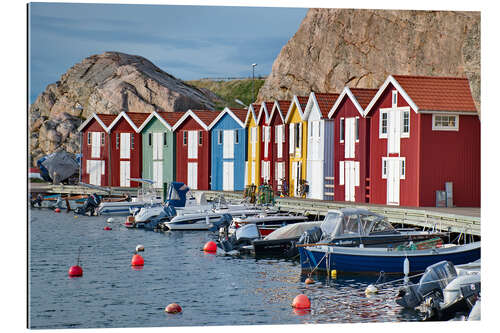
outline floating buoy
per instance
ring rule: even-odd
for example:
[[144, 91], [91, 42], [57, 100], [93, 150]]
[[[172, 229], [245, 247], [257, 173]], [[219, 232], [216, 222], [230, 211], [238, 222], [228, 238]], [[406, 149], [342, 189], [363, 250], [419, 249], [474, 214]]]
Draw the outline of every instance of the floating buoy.
[[371, 284], [370, 285], [369, 284], [365, 290], [365, 294], [369, 295], [370, 294], [374, 294], [378, 293], [378, 288], [375, 286]]
[[144, 251], [144, 246], [142, 245], [137, 245], [136, 247], [136, 251], [139, 252], [140, 251]]
[[138, 254], [135, 254], [132, 259], [131, 261], [131, 265], [134, 266], [142, 266], [144, 265], [144, 261], [143, 257]]
[[111, 217], [107, 219], [107, 223], [111, 223], [115, 222], [115, 219], [112, 217]]
[[75, 220], [77, 218], [79, 217], [76, 215], [74, 215]]
[[305, 309], [310, 308], [310, 301], [308, 297], [304, 294], [298, 294], [294, 299], [292, 305], [293, 308], [300, 309]]
[[170, 313], [178, 313], [182, 312], [182, 308], [176, 303], [171, 303], [165, 308], [165, 312]]
[[54, 211], [54, 212], [59, 213], [60, 213], [61, 209], [60, 211], [60, 208], [56, 208]]
[[312, 278], [308, 277], [305, 281], [305, 284], [314, 284], [315, 282]]
[[83, 275], [83, 271], [81, 267], [77, 265], [73, 266], [71, 266], [68, 272], [68, 275], [71, 277], [79, 277]]
[[112, 228], [108, 226], [106, 226], [102, 229], [107, 230], [112, 230]]
[[215, 253], [217, 250], [217, 244], [213, 241], [208, 241], [204, 246], [203, 251], [206, 252], [211, 253]]
[[337, 271], [335, 270], [331, 270], [331, 274], [330, 272], [332, 278], [336, 278], [337, 276]]

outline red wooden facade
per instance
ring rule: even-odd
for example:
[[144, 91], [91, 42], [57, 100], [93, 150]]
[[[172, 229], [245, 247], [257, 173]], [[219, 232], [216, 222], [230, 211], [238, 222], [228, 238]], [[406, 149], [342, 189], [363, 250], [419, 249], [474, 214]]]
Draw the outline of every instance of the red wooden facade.
[[92, 114], [79, 128], [81, 135], [81, 151], [82, 155], [81, 162], [81, 181], [84, 183], [101, 186], [109, 186], [111, 180], [110, 177], [109, 156], [110, 138], [108, 132], [108, 127], [115, 118], [115, 115], [99, 114]]
[[210, 132], [207, 128], [217, 116], [218, 112], [206, 110], [188, 110], [185, 114], [173, 127], [176, 137], [176, 180], [187, 184], [190, 188], [202, 190], [209, 190], [211, 185], [210, 183], [211, 167], [211, 145]]
[[261, 171], [260, 175], [261, 177], [261, 184], [272, 184], [273, 180], [273, 169], [271, 168], [272, 160], [272, 135], [272, 128], [268, 124], [268, 120], [274, 104], [274, 102], [263, 102], [260, 107], [260, 109], [257, 117], [257, 121], [260, 128], [261, 138], [260, 146], [261, 145], [260, 151]]
[[289, 109], [291, 102], [283, 100], [275, 101], [275, 102], [270, 113], [268, 121], [268, 125], [271, 129], [271, 145], [270, 149], [271, 155], [271, 163], [270, 168], [271, 172], [270, 183], [272, 186], [275, 193], [281, 189], [283, 190], [282, 186], [284, 185], [288, 186], [289, 180], [289, 158], [287, 142], [286, 138], [288, 137], [288, 126], [285, 125], [285, 119]]
[[436, 191], [445, 190], [445, 182], [453, 182], [453, 205], [458, 206], [480, 206], [480, 123], [470, 91], [468, 80], [459, 78], [404, 76], [389, 76], [365, 110], [365, 115], [370, 118], [370, 203], [409, 206], [436, 206]]
[[[340, 201], [369, 202], [370, 190], [369, 168], [370, 136], [370, 127], [369, 118], [364, 118], [364, 110], [376, 93], [377, 89], [350, 88], [346, 87], [341, 94], [329, 113], [329, 118], [334, 121], [334, 152], [333, 156], [334, 164], [334, 186], [335, 200]], [[346, 145], [351, 144], [346, 139], [346, 126], [350, 121], [354, 121], [354, 135], [351, 139], [355, 142], [346, 150]], [[359, 181], [352, 185], [349, 179], [352, 169], [357, 173], [355, 176]], [[346, 186], [350, 187], [346, 192]]]
[[130, 178], [141, 178], [142, 174], [142, 134], [138, 133], [138, 129], [150, 114], [144, 113], [121, 112], [113, 121], [109, 128], [110, 132], [111, 162], [110, 160], [111, 170], [111, 186], [130, 187], [138, 187], [142, 184], [130, 180]]

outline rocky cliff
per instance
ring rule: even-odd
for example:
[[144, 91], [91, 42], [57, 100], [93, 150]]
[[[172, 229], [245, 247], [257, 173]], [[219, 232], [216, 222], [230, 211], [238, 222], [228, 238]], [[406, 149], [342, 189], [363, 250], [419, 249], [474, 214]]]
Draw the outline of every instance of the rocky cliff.
[[478, 110], [480, 105], [480, 12], [370, 10], [338, 9], [310, 9], [296, 33], [282, 49], [272, 68], [272, 72], [259, 92], [258, 101], [274, 99], [291, 98], [294, 94], [305, 95], [311, 91], [324, 92], [340, 92], [344, 86], [370, 88], [378, 88], [390, 74], [397, 74], [459, 76], [468, 78]]
[[29, 110], [29, 127], [30, 139], [29, 144], [32, 165], [40, 157], [60, 149], [73, 153], [79, 152], [79, 142], [77, 129], [83, 120], [93, 113], [117, 114], [122, 111], [133, 112], [144, 112], [149, 113], [158, 109], [166, 111], [184, 111], [190, 108], [203, 109], [213, 109], [214, 105], [206, 93], [168, 74], [143, 57], [115, 52], [107, 52], [102, 54], [90, 56], [72, 67], [55, 83], [48, 85], [45, 91], [40, 94]]

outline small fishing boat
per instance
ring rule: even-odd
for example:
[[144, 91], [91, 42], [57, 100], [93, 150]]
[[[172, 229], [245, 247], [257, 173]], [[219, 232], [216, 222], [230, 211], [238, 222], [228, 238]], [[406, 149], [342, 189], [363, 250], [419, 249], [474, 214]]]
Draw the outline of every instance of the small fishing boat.
[[273, 257], [290, 258], [298, 255], [298, 251], [296, 244], [304, 233], [305, 232], [313, 228], [320, 226], [322, 222], [315, 222], [312, 221], [308, 222], [302, 222], [290, 224], [277, 229], [263, 238], [264, 239], [256, 239], [252, 241], [253, 251], [256, 257]]
[[276, 230], [284, 226], [289, 224], [293, 224], [306, 221], [309, 219], [302, 215], [296, 215], [281, 213], [270, 214], [260, 214], [251, 216], [247, 216], [235, 217], [233, 220], [234, 227], [237, 228], [249, 224], [254, 224], [258, 227], [260, 235], [264, 237], [270, 234]]
[[396, 303], [405, 308], [418, 310], [424, 314], [424, 320], [448, 320], [456, 318], [458, 316], [463, 317], [474, 318], [474, 313], [470, 316], [471, 311], [480, 297], [481, 286], [480, 263], [480, 259], [471, 263], [460, 265], [454, 265], [449, 261], [442, 261], [427, 267], [419, 282], [415, 284], [406, 285], [400, 288], [396, 299]]
[[405, 259], [408, 259], [409, 267], [407, 272], [412, 273], [424, 272], [427, 267], [440, 261], [446, 260], [458, 265], [467, 263], [480, 259], [481, 241], [472, 243], [460, 245], [448, 244], [438, 247], [439, 243], [434, 247], [420, 249], [411, 247], [402, 248], [386, 246], [387, 247], [356, 247], [336, 246], [325, 244], [298, 244], [301, 266], [303, 271], [311, 271], [315, 270], [328, 272], [334, 270], [338, 272], [353, 273], [379, 274], [381, 272], [388, 274], [403, 274], [405, 269]]
[[146, 179], [138, 178], [130, 178], [130, 180], [141, 183], [142, 187], [138, 189], [137, 196], [130, 199], [130, 201], [106, 202], [101, 202], [97, 210], [98, 215], [107, 215], [111, 214], [120, 215], [126, 215], [130, 214], [131, 209], [140, 208], [144, 207], [146, 205], [159, 205], [163, 202], [162, 197], [158, 195], [156, 191], [153, 187], [154, 181]]

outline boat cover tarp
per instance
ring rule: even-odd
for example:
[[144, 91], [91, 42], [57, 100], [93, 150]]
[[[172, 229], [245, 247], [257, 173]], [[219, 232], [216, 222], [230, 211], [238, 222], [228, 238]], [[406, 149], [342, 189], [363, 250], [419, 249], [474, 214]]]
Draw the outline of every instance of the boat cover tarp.
[[308, 230], [314, 227], [319, 227], [322, 222], [301, 222], [299, 223], [295, 223], [287, 225], [276, 230], [271, 233], [264, 238], [264, 240], [274, 240], [281, 239], [298, 237]]
[[[79, 165], [75, 159], [74, 159], [73, 155], [65, 151], [59, 151], [54, 153], [47, 156], [40, 164], [47, 170], [49, 176], [54, 184], [58, 184], [71, 176], [76, 173], [79, 169]], [[42, 170], [42, 168], [39, 169]]]
[[186, 195], [189, 190], [188, 186], [181, 182], [171, 182], [170, 185], [169, 193], [168, 198], [166, 201], [170, 206], [179, 207], [184, 207], [186, 202]]

